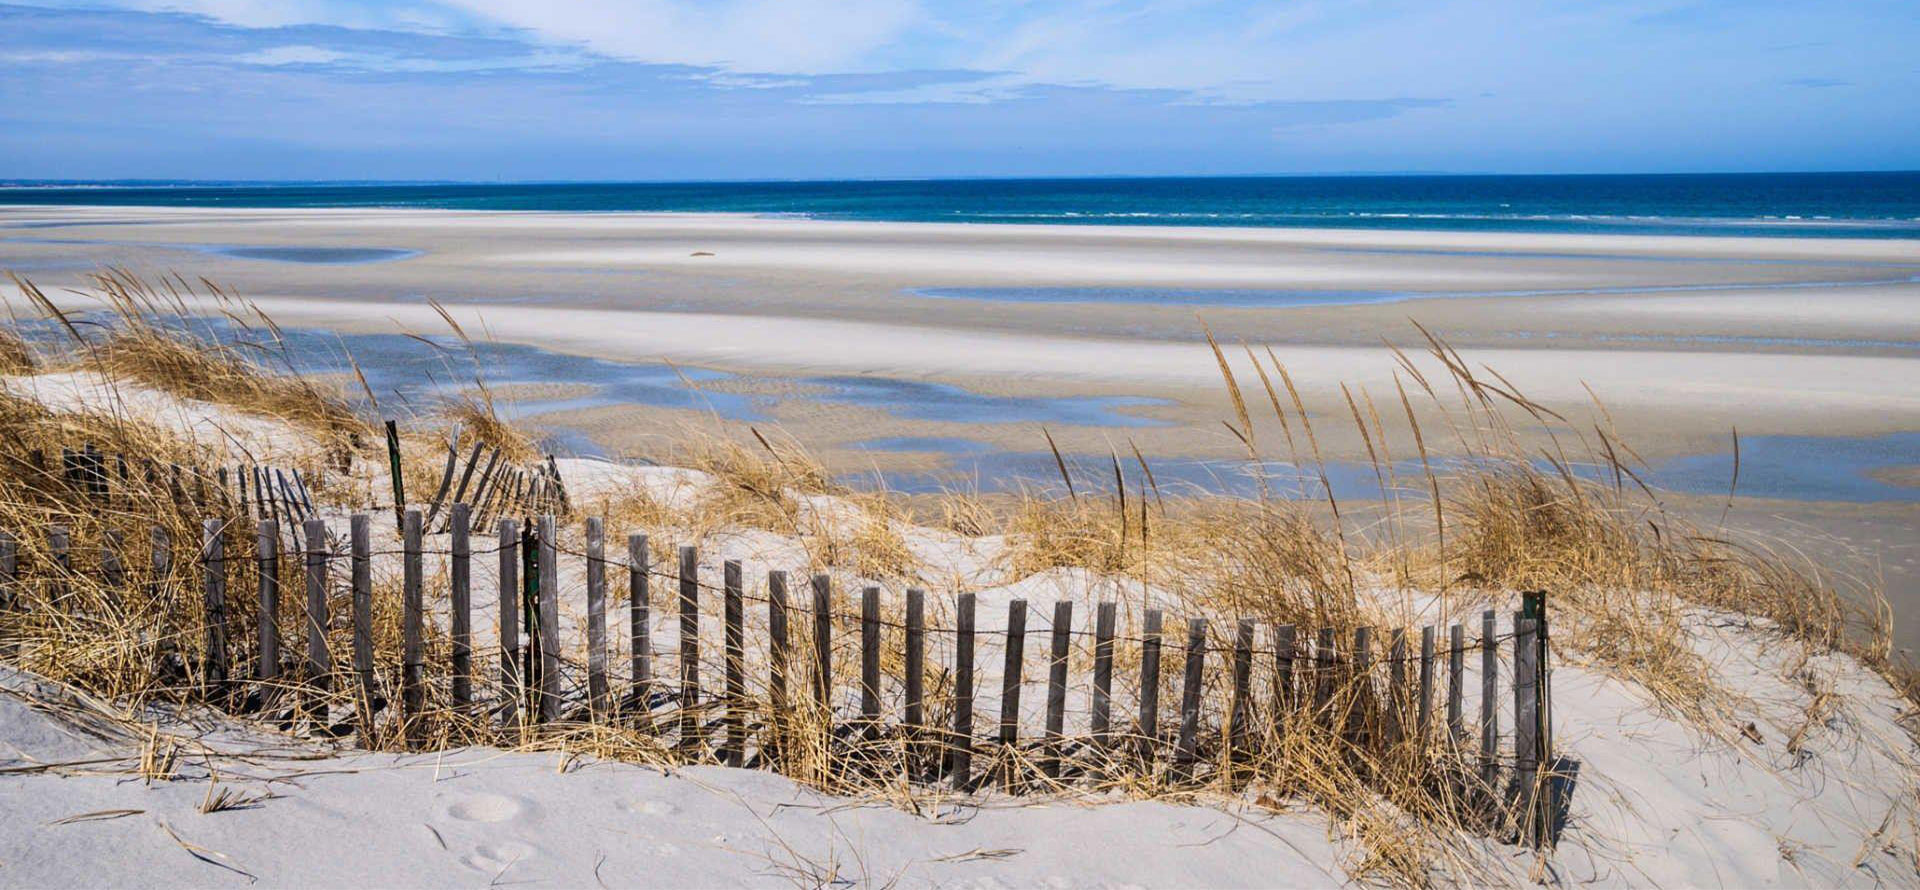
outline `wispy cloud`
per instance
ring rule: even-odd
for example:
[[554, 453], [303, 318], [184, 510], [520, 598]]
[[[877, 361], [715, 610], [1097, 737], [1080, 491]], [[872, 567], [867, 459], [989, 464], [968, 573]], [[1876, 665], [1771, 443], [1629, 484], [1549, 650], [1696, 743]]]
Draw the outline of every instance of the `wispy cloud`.
[[1920, 24], [1904, 0], [1862, 0], [1837, 7], [1721, 0], [1543, 4], [1522, 0], [1293, 0], [1269, 5], [1222, 0], [629, 0], [44, 0], [16, 6], [0, 4], [0, 170], [8, 175], [259, 175], [613, 177], [1212, 172], [1383, 169], [1694, 169], [1728, 167], [1920, 166], [1920, 76], [1908, 61]]

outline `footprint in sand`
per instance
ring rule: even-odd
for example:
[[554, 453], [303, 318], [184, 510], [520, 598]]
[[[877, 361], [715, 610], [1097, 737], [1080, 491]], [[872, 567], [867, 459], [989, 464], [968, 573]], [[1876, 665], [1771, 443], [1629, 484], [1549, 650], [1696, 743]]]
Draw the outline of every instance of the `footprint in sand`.
[[654, 800], [624, 800], [616, 804], [619, 808], [628, 812], [642, 815], [660, 817], [668, 816], [679, 812], [679, 807], [669, 802]]
[[511, 841], [504, 841], [477, 845], [473, 853], [461, 858], [463, 864], [480, 872], [497, 875], [516, 863], [522, 863], [535, 857], [536, 849], [528, 845]]
[[518, 819], [532, 810], [527, 800], [510, 796], [484, 793], [467, 796], [450, 804], [445, 811], [449, 817], [461, 821], [481, 823], [499, 823]]

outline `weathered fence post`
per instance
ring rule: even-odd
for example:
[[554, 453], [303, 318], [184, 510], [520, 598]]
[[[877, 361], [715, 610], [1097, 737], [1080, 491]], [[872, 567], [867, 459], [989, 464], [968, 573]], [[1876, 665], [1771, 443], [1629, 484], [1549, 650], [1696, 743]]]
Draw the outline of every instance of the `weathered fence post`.
[[1364, 747], [1372, 741], [1373, 731], [1372, 723], [1376, 711], [1374, 685], [1372, 681], [1372, 627], [1360, 627], [1355, 629], [1348, 673], [1349, 697], [1344, 710], [1345, 721], [1343, 734], [1349, 744]]
[[302, 705], [303, 711], [310, 716], [318, 714], [323, 704], [322, 692], [329, 686], [332, 666], [325, 635], [329, 619], [327, 599], [328, 568], [331, 555], [328, 548], [325, 521], [317, 518], [305, 522], [305, 592], [306, 596], [305, 621], [306, 653], [305, 682], [311, 690]]
[[870, 586], [863, 589], [861, 623], [861, 701], [860, 708], [863, 738], [871, 739], [877, 734], [880, 717], [880, 658], [881, 638], [880, 615], [880, 588]]
[[51, 591], [48, 601], [55, 604], [64, 604], [68, 597], [72, 572], [70, 551], [71, 545], [71, 535], [68, 526], [60, 523], [47, 526], [46, 536], [48, 552], [52, 570], [49, 580]]
[[1117, 605], [1112, 602], [1100, 602], [1096, 610], [1095, 635], [1095, 653], [1090, 720], [1090, 730], [1095, 743], [1103, 753], [1111, 749], [1112, 735], [1111, 728], [1113, 653], [1117, 619]]
[[1483, 613], [1482, 619], [1481, 762], [1481, 778], [1486, 789], [1492, 789], [1497, 781], [1499, 728], [1496, 707], [1497, 701], [1498, 663], [1496, 613], [1491, 609]]
[[171, 535], [166, 527], [157, 524], [152, 527], [150, 535], [149, 598], [157, 606], [172, 568]]
[[103, 532], [103, 549], [101, 563], [101, 569], [107, 589], [107, 603], [112, 608], [118, 608], [123, 604], [128, 576], [124, 557], [125, 545], [122, 533], [118, 530], [108, 529]]
[[520, 526], [514, 519], [501, 518], [496, 525], [498, 559], [499, 643], [501, 699], [500, 716], [506, 721], [518, 714], [524, 690], [520, 675], [521, 655], [521, 630], [519, 626], [522, 591], [518, 575], [522, 560], [519, 550]]
[[353, 667], [358, 680], [358, 729], [361, 746], [369, 748], [373, 747], [375, 700], [373, 651], [372, 642], [372, 613], [370, 521], [365, 513], [357, 513], [350, 518], [350, 534], [353, 638]]
[[1456, 622], [1449, 629], [1449, 653], [1448, 657], [1449, 679], [1446, 721], [1448, 725], [1448, 732], [1454, 746], [1462, 744], [1465, 737], [1464, 711], [1465, 657], [1464, 627]]
[[813, 697], [829, 735], [832, 727], [831, 689], [832, 681], [831, 665], [832, 625], [831, 581], [828, 575], [823, 573], [812, 576], [814, 632]]
[[768, 574], [769, 681], [770, 701], [766, 730], [761, 745], [763, 761], [777, 765], [784, 760], [788, 715], [788, 675], [791, 655], [789, 633], [789, 614], [787, 573], [775, 569]]
[[224, 552], [224, 521], [219, 519], [203, 520], [203, 538], [202, 559], [204, 584], [203, 589], [206, 628], [205, 632], [204, 681], [210, 691], [217, 694], [223, 691], [228, 679], [225, 589], [226, 571]]
[[924, 690], [925, 670], [925, 637], [924, 590], [910, 587], [906, 592], [905, 683], [904, 726], [907, 742], [908, 777], [915, 779], [926, 778]]
[[423, 517], [418, 509], [407, 509], [403, 515], [403, 585], [402, 618], [403, 654], [401, 684], [401, 706], [403, 741], [409, 748], [418, 742], [424, 728], [422, 721], [425, 699]]
[[1385, 743], [1390, 746], [1398, 745], [1405, 737], [1406, 724], [1410, 721], [1410, 699], [1406, 667], [1408, 656], [1406, 633], [1405, 628], [1394, 628], [1389, 633], [1387, 715], [1384, 725]]
[[596, 722], [606, 713], [609, 688], [607, 665], [606, 590], [604, 539], [604, 523], [602, 517], [588, 517], [585, 524], [586, 544], [588, 708], [589, 719]]
[[1138, 756], [1144, 769], [1150, 773], [1158, 740], [1158, 720], [1163, 622], [1162, 610], [1148, 609], [1145, 613], [1145, 624], [1142, 641], [1142, 651], [1138, 725]]
[[1046, 754], [1042, 764], [1043, 774], [1049, 778], [1059, 778], [1060, 762], [1064, 749], [1064, 719], [1072, 618], [1072, 602], [1067, 600], [1056, 601], [1051, 632], [1051, 653], [1045, 724]]
[[541, 631], [542, 615], [538, 605], [543, 574], [541, 570], [543, 551], [540, 540], [541, 529], [530, 518], [522, 521], [521, 562], [520, 574], [521, 588], [518, 601], [522, 631], [521, 659], [518, 668], [521, 679], [520, 722], [523, 729], [539, 722], [543, 683], [541, 665], [543, 638]]
[[1540, 605], [1533, 594], [1527, 594], [1526, 609], [1514, 615], [1514, 683], [1515, 746], [1516, 764], [1514, 787], [1518, 799], [1519, 833], [1522, 843], [1537, 848], [1545, 844], [1548, 825], [1544, 804], [1546, 792], [1544, 718], [1541, 697], [1541, 665], [1539, 639], [1540, 620], [1535, 617]]
[[1207, 625], [1205, 619], [1193, 618], [1189, 620], [1189, 628], [1181, 705], [1181, 717], [1174, 762], [1177, 777], [1184, 780], [1192, 777], [1193, 766], [1197, 759], [1198, 727], [1204, 680], [1204, 660], [1207, 644]]
[[[11, 611], [15, 609], [19, 599], [18, 570], [18, 553], [16, 540], [10, 532], [0, 529], [0, 612]], [[10, 639], [0, 639], [0, 651], [14, 653], [18, 650], [17, 642]]]
[[467, 504], [457, 501], [451, 505], [450, 521], [450, 545], [451, 671], [451, 695], [454, 709], [464, 712], [472, 702], [471, 559], [470, 525], [471, 509]]
[[1010, 600], [1005, 635], [1005, 659], [1002, 680], [1002, 694], [999, 730], [1001, 777], [1004, 785], [1011, 791], [1017, 784], [1017, 745], [1019, 733], [1019, 709], [1024, 659], [1025, 628], [1027, 615], [1027, 602], [1023, 599]]
[[277, 621], [280, 595], [278, 523], [270, 520], [258, 525], [256, 542], [258, 565], [257, 639], [258, 659], [256, 678], [262, 681], [272, 681], [279, 675], [279, 631]]
[[725, 692], [727, 705], [724, 761], [730, 767], [741, 767], [744, 762], [748, 705], [746, 698], [744, 667], [744, 586], [741, 563], [737, 560], [726, 560], [723, 565], [723, 645]]
[[399, 437], [395, 420], [386, 420], [384, 425], [388, 450], [390, 478], [394, 502], [393, 507], [397, 527], [403, 526], [403, 513], [405, 509], [405, 489], [402, 470], [402, 462]]
[[1335, 728], [1332, 704], [1335, 665], [1334, 632], [1331, 628], [1323, 628], [1317, 633], [1314, 656], [1314, 708], [1317, 720], [1322, 727]]
[[684, 755], [704, 757], [704, 741], [697, 709], [699, 702], [699, 667], [698, 560], [696, 547], [682, 546], [678, 550], [679, 624], [679, 639], [681, 692], [679, 720], [679, 748]]
[[953, 788], [963, 790], [971, 784], [970, 770], [972, 751], [973, 725], [976, 594], [962, 592], [956, 605], [956, 644], [955, 648], [953, 724], [949, 747], [949, 767]]
[[1417, 710], [1417, 734], [1422, 743], [1430, 738], [1433, 707], [1434, 675], [1436, 648], [1436, 632], [1434, 627], [1430, 625], [1422, 628], [1422, 632], [1419, 677], [1419, 700]]
[[628, 575], [629, 597], [630, 669], [634, 707], [638, 714], [651, 714], [652, 653], [650, 626], [650, 553], [647, 536], [643, 534], [631, 534], [628, 539]]
[[1231, 693], [1229, 718], [1226, 736], [1230, 746], [1227, 760], [1230, 764], [1247, 756], [1252, 703], [1250, 692], [1253, 640], [1256, 623], [1251, 619], [1240, 619], [1237, 623], [1231, 672]]
[[540, 645], [540, 700], [539, 719], [543, 722], [551, 722], [559, 718], [560, 694], [560, 659], [558, 597], [558, 544], [555, 517], [550, 514], [541, 516], [539, 523], [538, 542], [540, 553], [538, 596]]
[[1287, 719], [1294, 709], [1297, 699], [1294, 684], [1297, 630], [1295, 625], [1276, 625], [1273, 635], [1275, 648], [1275, 671], [1273, 681], [1273, 713], [1271, 723], [1273, 737], [1276, 743], [1285, 733]]

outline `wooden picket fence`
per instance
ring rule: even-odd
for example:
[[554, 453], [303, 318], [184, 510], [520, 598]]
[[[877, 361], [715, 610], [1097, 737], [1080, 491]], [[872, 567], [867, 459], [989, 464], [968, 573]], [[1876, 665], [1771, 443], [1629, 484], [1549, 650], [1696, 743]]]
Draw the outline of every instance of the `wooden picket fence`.
[[[509, 459], [503, 462], [503, 450], [474, 436], [463, 462], [461, 458], [462, 431], [456, 427], [449, 438], [446, 461], [435, 495], [429, 501], [425, 524], [433, 529], [437, 519], [440, 534], [450, 531], [451, 515], [442, 518], [441, 513], [452, 503], [469, 504], [474, 524], [483, 524], [488, 518], [568, 512], [570, 505], [553, 455], [526, 466], [517, 466]], [[394, 465], [397, 479], [399, 463], [395, 458]], [[397, 459], [397, 442], [392, 445]]]
[[[417, 509], [404, 511], [399, 552], [376, 552], [367, 514], [352, 515], [343, 553], [323, 518], [301, 521], [294, 557], [283, 564], [279, 523], [252, 515], [253, 553], [230, 557], [229, 532], [247, 524], [208, 518], [192, 567], [198, 573], [204, 631], [195, 683], [204, 700], [317, 729], [328, 695], [351, 697], [351, 722], [335, 731], [419, 746], [438, 708], [505, 727], [600, 723], [642, 728], [691, 761], [782, 769], [793, 759], [801, 715], [814, 714], [847, 770], [890, 768], [915, 783], [1022, 791], [1131, 780], [1178, 784], [1244, 780], [1235, 773], [1295, 732], [1317, 733], [1375, 765], [1415, 758], [1491, 809], [1505, 808], [1508, 833], [1535, 845], [1546, 842], [1554, 813], [1545, 597], [1529, 594], [1503, 635], [1495, 611], [1480, 614], [1478, 625], [1336, 632], [1234, 619], [1217, 639], [1209, 618], [1188, 617], [1171, 642], [1163, 612], [1144, 609], [1137, 634], [1121, 636], [1117, 603], [1097, 603], [1090, 629], [1076, 626], [1073, 602], [1054, 603], [1047, 639], [1044, 720], [1036, 737], [1021, 716], [1027, 686], [1028, 602], [1011, 600], [1003, 629], [980, 628], [977, 595], [956, 593], [930, 622], [928, 593], [907, 588], [898, 618], [888, 616], [880, 587], [863, 588], [857, 613], [838, 610], [830, 576], [814, 575], [803, 594], [782, 570], [768, 572], [763, 595], [748, 591], [741, 563], [727, 560], [718, 587], [702, 581], [697, 549], [681, 546], [674, 571], [653, 566], [646, 534], [628, 536], [625, 559], [608, 559], [602, 520], [586, 519], [583, 553], [563, 549], [554, 518], [497, 520], [492, 550], [474, 549], [473, 507], [456, 501], [448, 510], [449, 550], [428, 553], [423, 543], [429, 517]], [[0, 531], [0, 610], [63, 609], [64, 586], [80, 571], [67, 527], [45, 528], [38, 565], [24, 564], [17, 534]], [[401, 557], [401, 643], [397, 667], [375, 656], [373, 562], [389, 554]], [[485, 668], [472, 643], [475, 593], [473, 559], [497, 558], [498, 668]], [[584, 560], [584, 660], [568, 659], [560, 637], [560, 565], [567, 558]], [[626, 571], [628, 664], [622, 678], [610, 663], [608, 568]], [[975, 710], [980, 650], [990, 641], [1002, 650], [997, 719], [984, 734]], [[444, 560], [450, 620], [430, 662], [425, 584], [428, 556]], [[673, 585], [677, 676], [659, 676], [654, 662], [668, 657], [652, 636], [656, 581]], [[329, 642], [330, 596], [342, 561], [351, 593], [351, 648], [344, 673]], [[99, 550], [98, 575], [110, 588], [136, 584], [122, 537], [113, 533]], [[858, 628], [858, 683], [852, 690], [835, 685], [835, 636]], [[253, 627], [234, 628], [233, 565], [254, 567]], [[157, 526], [150, 542], [149, 583], [176, 570], [174, 543]], [[1162, 713], [1163, 662], [1171, 647], [1182, 657], [1175, 708]], [[702, 626], [711, 610], [719, 613], [722, 655], [718, 665], [702, 660]], [[1124, 663], [1138, 670], [1131, 721], [1121, 714], [1114, 685]], [[283, 651], [282, 614], [300, 613], [299, 652]], [[763, 636], [749, 652], [747, 606], [764, 609]], [[1512, 696], [1513, 732], [1500, 729], [1503, 672]], [[280, 603], [287, 574], [304, 590], [304, 605]], [[885, 767], [862, 748], [871, 743], [896, 754]], [[1087, 704], [1068, 728], [1070, 690]], [[1469, 713], [1469, 682], [1478, 684], [1477, 714]]]

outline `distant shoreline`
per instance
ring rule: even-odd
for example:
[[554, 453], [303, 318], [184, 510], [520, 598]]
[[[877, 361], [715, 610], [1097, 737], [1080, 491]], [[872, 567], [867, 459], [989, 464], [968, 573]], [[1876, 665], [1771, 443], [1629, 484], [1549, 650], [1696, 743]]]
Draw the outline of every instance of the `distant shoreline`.
[[1313, 229], [1467, 232], [1849, 238], [1920, 238], [1920, 171], [1848, 173], [1708, 174], [1472, 174], [759, 181], [719, 182], [231, 182], [198, 180], [96, 181], [21, 180], [0, 186], [0, 205], [35, 206], [488, 210], [593, 213], [719, 213], [869, 222], [1021, 223], [1047, 226]]

